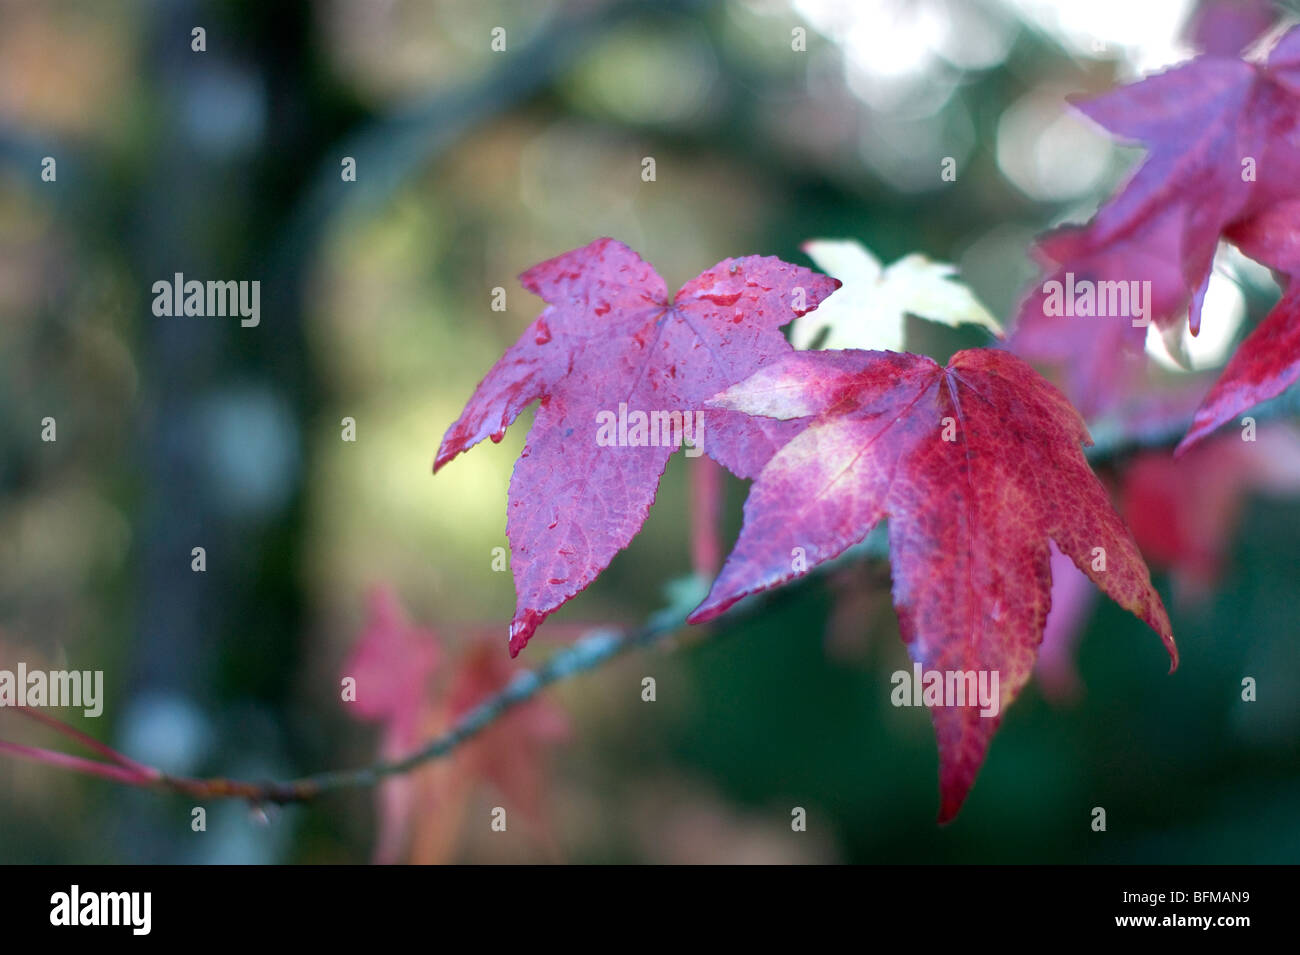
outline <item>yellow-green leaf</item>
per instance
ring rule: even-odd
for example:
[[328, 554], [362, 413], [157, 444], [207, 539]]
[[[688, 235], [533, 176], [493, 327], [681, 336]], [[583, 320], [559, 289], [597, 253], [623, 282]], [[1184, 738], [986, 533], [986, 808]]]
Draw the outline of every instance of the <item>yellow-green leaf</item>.
[[800, 317], [791, 325], [791, 341], [796, 348], [810, 349], [820, 340], [819, 348], [904, 351], [905, 315], [910, 315], [955, 327], [964, 324], [981, 325], [1000, 338], [1003, 332], [997, 319], [983, 307], [968, 286], [954, 279], [956, 267], [913, 253], [886, 267], [857, 240], [810, 240], [802, 248], [820, 269], [843, 283], [843, 287], [816, 310]]

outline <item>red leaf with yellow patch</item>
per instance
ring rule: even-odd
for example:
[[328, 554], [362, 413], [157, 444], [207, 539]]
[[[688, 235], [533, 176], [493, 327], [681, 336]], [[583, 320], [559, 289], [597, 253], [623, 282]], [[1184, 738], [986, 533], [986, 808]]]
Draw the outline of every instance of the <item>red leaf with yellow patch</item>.
[[998, 674], [997, 712], [982, 716], [979, 705], [941, 705], [931, 708], [940, 750], [941, 822], [953, 818], [971, 787], [1005, 707], [1013, 700], [1031, 673], [1050, 604], [1050, 545], [1053, 541], [1098, 587], [1157, 631], [1176, 666], [1176, 651], [1167, 615], [1136, 545], [1083, 456], [1081, 445], [1091, 443], [1082, 419], [1062, 395], [1016, 356], [1000, 350], [976, 349], [957, 353], [945, 369], [924, 356], [868, 351], [805, 352], [774, 361], [713, 400], [717, 407], [797, 422], [799, 433], [768, 462], [751, 488], [740, 537], [705, 602], [690, 617], [695, 622], [711, 619], [748, 594], [776, 586], [848, 549], [887, 516], [895, 606], [910, 655], [927, 672]]

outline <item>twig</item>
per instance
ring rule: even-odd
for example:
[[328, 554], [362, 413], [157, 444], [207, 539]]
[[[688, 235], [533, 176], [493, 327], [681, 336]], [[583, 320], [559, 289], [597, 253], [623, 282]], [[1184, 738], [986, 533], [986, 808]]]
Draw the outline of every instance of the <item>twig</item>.
[[140, 772], [123, 766], [100, 762], [55, 751], [22, 745], [0, 740], [0, 754], [8, 755], [111, 780], [129, 785], [146, 786], [153, 784], [161, 774], [154, 770], [147, 770], [155, 776], [147, 776]]
[[151, 773], [153, 770], [133, 760], [75, 728], [57, 719], [29, 706], [14, 707], [21, 714], [56, 731], [68, 736], [95, 752], [124, 768], [140, 773]]
[[405, 773], [422, 764], [447, 755], [492, 725], [501, 715], [536, 696], [545, 687], [593, 669], [630, 650], [656, 644], [684, 626], [687, 613], [696, 601], [679, 600], [638, 629], [623, 632], [597, 631], [579, 639], [538, 668], [519, 672], [507, 686], [461, 716], [449, 729], [407, 757], [354, 770], [326, 772], [287, 782], [247, 782], [220, 778], [200, 779], [172, 776], [133, 761], [51, 716], [25, 711], [28, 716], [87, 745], [113, 761], [108, 763], [0, 740], [0, 753], [137, 787], [180, 793], [198, 798], [244, 798], [255, 804], [282, 804], [305, 801], [328, 791], [372, 785], [389, 776]]
[[[596, 631], [582, 637], [537, 668], [518, 673], [507, 686], [462, 715], [450, 728], [405, 757], [356, 769], [318, 773], [287, 782], [251, 782], [217, 778], [201, 779], [172, 776], [134, 761], [55, 718], [22, 707], [23, 714], [74, 739], [112, 761], [106, 763], [0, 740], [0, 753], [133, 786], [184, 794], [200, 799], [241, 798], [256, 804], [286, 804], [306, 801], [328, 792], [372, 785], [448, 755], [495, 723], [503, 714], [532, 699], [546, 687], [594, 669], [631, 650], [656, 645], [685, 626], [689, 611], [701, 601], [707, 581], [695, 576], [679, 583], [669, 606], [634, 631]], [[1138, 437], [1099, 436], [1097, 444], [1087, 451], [1093, 464], [1139, 448], [1171, 445], [1186, 428], [1160, 427]], [[888, 557], [888, 539], [882, 524], [857, 545], [816, 569], [823, 573], [855, 560]], [[1300, 399], [1289, 393], [1252, 411], [1252, 416], [1262, 420], [1296, 412]], [[725, 619], [734, 620], [773, 598], [768, 593], [744, 599]]]

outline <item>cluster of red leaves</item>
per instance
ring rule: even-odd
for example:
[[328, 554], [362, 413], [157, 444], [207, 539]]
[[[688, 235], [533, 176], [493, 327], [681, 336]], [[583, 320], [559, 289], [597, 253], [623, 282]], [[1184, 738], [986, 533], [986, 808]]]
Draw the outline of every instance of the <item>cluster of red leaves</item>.
[[[1152, 627], [1178, 664], [1169, 621], [1143, 559], [1143, 550], [1192, 590], [1214, 579], [1240, 499], [1251, 490], [1294, 487], [1300, 467], [1261, 448], [1224, 440], [1196, 449], [1180, 466], [1163, 454], [1139, 455], [1123, 478], [1120, 499], [1137, 535], [1130, 532], [1081, 453], [1090, 440], [1082, 417], [1062, 394], [1012, 353], [991, 348], [960, 352], [944, 367], [916, 355], [851, 350], [794, 353], [779, 329], [819, 304], [839, 282], [773, 258], [726, 259], [669, 296], [658, 274], [625, 245], [602, 238], [526, 271], [520, 280], [548, 306], [489, 372], [443, 440], [434, 470], [487, 436], [497, 441], [528, 403], [541, 402], [510, 484], [507, 525], [517, 597], [509, 648], [516, 655], [548, 615], [591, 583], [641, 528], [674, 445], [665, 441], [615, 448], [596, 438], [594, 421], [618, 413], [703, 415], [702, 450], [737, 476], [753, 479], [739, 539], [691, 622], [709, 621], [749, 594], [776, 587], [839, 555], [888, 517], [893, 601], [908, 653], [928, 671], [997, 671], [1003, 708], [1013, 700], [1035, 668], [1050, 692], [1077, 690], [1071, 645], [1095, 586]], [[1210, 5], [1194, 29], [1205, 54], [1188, 64], [1081, 104], [1080, 110], [1119, 137], [1147, 145], [1147, 160], [1088, 224], [1057, 229], [1034, 249], [1055, 282], [1150, 283], [1149, 318], [1167, 332], [1186, 314], [1196, 334], [1216, 249], [1225, 240], [1272, 269], [1286, 289], [1280, 302], [1240, 347], [1197, 410], [1180, 455], [1231, 418], [1300, 379], [1300, 236], [1300, 27], [1290, 31], [1257, 63], [1236, 56], [1268, 23], [1268, 4], [1254, 0], [1242, 6]], [[1066, 364], [1066, 389], [1087, 414], [1107, 409], [1122, 423], [1145, 401], [1154, 417], [1169, 417], [1166, 398], [1134, 394], [1146, 332], [1127, 315], [1083, 320], [1049, 315], [1046, 282], [1023, 301], [1012, 348], [1027, 357]], [[976, 707], [931, 707], [940, 749], [941, 821], [954, 817], [972, 785], [1000, 718], [983, 718]], [[693, 562], [706, 575], [716, 567], [717, 473], [695, 471]], [[1289, 432], [1267, 440], [1293, 451]]]
[[[411, 773], [391, 777], [379, 787], [375, 860], [386, 865], [406, 860], [417, 864], [445, 862], [454, 856], [464, 816], [476, 791], [486, 783], [505, 803], [508, 813], [517, 812], [544, 845], [552, 844], [546, 808], [546, 747], [566, 738], [569, 729], [563, 711], [540, 698], [517, 706], [446, 758]], [[341, 671], [356, 680], [356, 701], [345, 704], [357, 719], [382, 724], [381, 755], [386, 761], [402, 758], [447, 729], [472, 708], [502, 689], [513, 676], [513, 667], [494, 645], [476, 634], [461, 648], [448, 647], [433, 631], [411, 625], [392, 591], [380, 588], [371, 593], [367, 620], [360, 639]]]
[[[1127, 183], [1086, 225], [1065, 227], [1040, 239], [1034, 251], [1054, 280], [1151, 282], [1151, 319], [1164, 330], [1181, 322], [1185, 310], [1192, 334], [1199, 332], [1202, 308], [1217, 246], [1224, 239], [1275, 272], [1285, 289], [1280, 301], [1239, 347], [1203, 402], [1179, 448], [1180, 453], [1248, 408], [1280, 393], [1300, 376], [1300, 285], [1292, 281], [1300, 270], [1300, 27], [1284, 34], [1263, 62], [1249, 62], [1217, 44], [1189, 63], [1076, 105], [1082, 112], [1122, 140], [1145, 144], [1149, 156]], [[1022, 304], [1013, 347], [1026, 357], [1065, 364], [1067, 392], [1086, 414], [1096, 412], [1124, 398], [1140, 362], [1117, 360], [1117, 355], [1141, 353], [1146, 331], [1123, 316], [1083, 319], [1046, 314], [1047, 283], [1033, 289]], [[1231, 33], [1232, 44], [1240, 43], [1241, 31]]]
[[[945, 369], [921, 356], [859, 351], [794, 352], [778, 330], [836, 289], [835, 280], [768, 257], [726, 260], [688, 283], [670, 300], [663, 280], [628, 247], [603, 239], [532, 268], [520, 280], [549, 305], [489, 373], [443, 441], [435, 467], [486, 437], [498, 437], [531, 400], [542, 402], [511, 481], [507, 523], [518, 602], [511, 630], [511, 652], [517, 654], [544, 617], [589, 584], [640, 528], [673, 447], [607, 447], [595, 439], [598, 415], [622, 406], [644, 412], [704, 413], [703, 451], [739, 476], [754, 478], [740, 538], [693, 623], [714, 618], [746, 594], [777, 586], [837, 556], [889, 516], [894, 602], [910, 654], [929, 670], [998, 670], [1003, 707], [1012, 701], [1030, 673], [1048, 612], [1052, 540], [1111, 597], [1151, 625], [1177, 660], [1167, 617], [1135, 544], [1081, 454], [1088, 437], [1082, 420], [1065, 398], [1017, 357], [999, 349], [960, 352]], [[941, 820], [955, 815], [975, 778], [998, 722], [969, 706], [932, 707], [941, 756]], [[1105, 571], [1093, 570], [1097, 552], [1105, 552]]]

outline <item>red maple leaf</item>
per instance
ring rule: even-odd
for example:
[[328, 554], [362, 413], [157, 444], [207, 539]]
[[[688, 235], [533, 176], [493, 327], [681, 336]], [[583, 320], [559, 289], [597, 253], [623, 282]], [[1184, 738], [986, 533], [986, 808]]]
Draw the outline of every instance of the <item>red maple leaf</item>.
[[[513, 707], [473, 739], [461, 744], [448, 759], [386, 778], [377, 791], [376, 863], [393, 864], [409, 857], [414, 862], [446, 862], [456, 849], [470, 796], [485, 782], [492, 784], [513, 810], [518, 808], [543, 843], [553, 848], [547, 810], [547, 749], [565, 738], [569, 727], [565, 713], [550, 700], [539, 697]], [[341, 672], [356, 681], [356, 698], [347, 708], [358, 720], [383, 724], [380, 756], [388, 761], [409, 757], [419, 745], [449, 730], [465, 713], [503, 688], [515, 674], [513, 666], [475, 633], [462, 649], [446, 651], [434, 631], [412, 625], [392, 588], [378, 587], [370, 592], [365, 628]]]
[[1243, 504], [1252, 493], [1286, 494], [1300, 490], [1300, 435], [1288, 426], [1278, 425], [1260, 427], [1255, 441], [1243, 441], [1238, 434], [1227, 432], [1193, 448], [1179, 459], [1150, 450], [1136, 455], [1124, 472], [1119, 505], [1145, 557], [1153, 566], [1171, 568], [1176, 595], [1203, 596], [1221, 574], [1223, 562]]
[[881, 519], [888, 517], [894, 600], [903, 640], [923, 672], [999, 674], [996, 714], [982, 716], [979, 705], [940, 705], [931, 709], [940, 749], [941, 822], [953, 818], [968, 793], [1005, 707], [1029, 678], [1048, 612], [1051, 579], [1049, 541], [1053, 541], [1099, 588], [1154, 628], [1178, 663], [1168, 617], [1132, 538], [1085, 461], [1080, 444], [1091, 442], [1082, 420], [1066, 399], [1019, 358], [1001, 350], [974, 349], [957, 353], [945, 369], [922, 355], [856, 351], [801, 353], [773, 362], [714, 400], [719, 407], [798, 422], [799, 434], [772, 458], [751, 487], [740, 537], [706, 600], [689, 618], [695, 623], [716, 617], [745, 595], [778, 585], [857, 544]]
[[[690, 281], [670, 299], [663, 279], [630, 248], [607, 237], [535, 266], [520, 277], [521, 283], [549, 305], [482, 380], [461, 416], [446, 432], [434, 469], [488, 436], [498, 441], [509, 424], [534, 399], [541, 402], [510, 483], [507, 525], [518, 602], [510, 630], [510, 654], [516, 655], [547, 616], [587, 586], [631, 540], [643, 524], [669, 457], [684, 438], [739, 476], [752, 477], [793, 432], [787, 424], [705, 409], [705, 400], [791, 350], [779, 327], [816, 307], [840, 282], [771, 257], [728, 258]], [[616, 417], [618, 434], [600, 428]], [[651, 426], [638, 430], [638, 414]], [[672, 414], [684, 424], [672, 431]]]
[[[1185, 308], [1192, 333], [1199, 332], [1200, 316], [1216, 248], [1222, 238], [1237, 244], [1244, 253], [1280, 271], [1287, 282], [1300, 266], [1300, 31], [1293, 29], [1282, 38], [1263, 64], [1212, 54], [1075, 106], [1120, 139], [1147, 145], [1148, 157], [1124, 187], [1085, 225], [1062, 228], [1040, 240], [1035, 254], [1051, 272], [1048, 282], [1150, 282], [1149, 313], [1070, 318], [1052, 313], [1047, 282], [1032, 291], [1023, 303], [1013, 345], [1021, 354], [1051, 362], [1070, 360], [1066, 390], [1089, 415], [1124, 397], [1132, 366], [1116, 360], [1117, 352], [1137, 356], [1146, 331], [1132, 322], [1146, 318], [1165, 328], [1179, 321]], [[1295, 294], [1289, 293], [1241, 346], [1203, 403], [1180, 451], [1250, 406], [1275, 395], [1300, 377], [1300, 325]]]
[[410, 623], [395, 592], [390, 587], [376, 587], [369, 593], [367, 620], [356, 646], [344, 665], [343, 674], [356, 680], [356, 698], [351, 707], [359, 719], [385, 724], [386, 734], [385, 752], [398, 752], [418, 739], [419, 713], [429, 694], [430, 678], [439, 665], [441, 651], [438, 636], [431, 630], [416, 627]]
[[[546, 764], [544, 760], [545, 748], [568, 739], [569, 725], [566, 713], [548, 699], [539, 697], [515, 707], [457, 753], [457, 762], [471, 775], [486, 779], [539, 829], [545, 829]], [[450, 718], [454, 721], [504, 688], [516, 676], [516, 668], [496, 648], [480, 640], [471, 645], [457, 662], [457, 672], [450, 685], [447, 702]]]
[[[418, 775], [422, 785], [410, 821], [410, 861], [416, 864], [441, 864], [453, 860], [466, 838], [469, 815], [486, 782], [502, 800], [511, 817], [521, 813], [532, 840], [549, 858], [558, 860], [560, 849], [555, 836], [548, 799], [552, 769], [548, 751], [568, 736], [568, 720], [563, 710], [547, 697], [539, 696], [507, 711], [478, 734], [462, 743], [449, 758], [424, 768]], [[448, 668], [449, 674], [428, 717], [427, 737], [444, 733], [478, 705], [505, 687], [518, 671], [480, 631], [473, 634]]]
[[1274, 3], [1270, 0], [1206, 0], [1200, 4], [1187, 32], [1194, 47], [1205, 52], [1225, 56], [1237, 55], [1272, 26], [1275, 20]]
[[[1289, 495], [1300, 489], [1300, 433], [1283, 424], [1260, 426], [1256, 441], [1244, 441], [1236, 434], [1217, 435], [1176, 460], [1163, 451], [1141, 451], [1125, 466], [1118, 493], [1118, 507], [1148, 565], [1170, 572], [1175, 601], [1202, 599], [1221, 574], [1243, 504], [1252, 494]], [[1065, 703], [1080, 694], [1082, 687], [1075, 660], [1076, 645], [1096, 593], [1087, 579], [1054, 548], [1052, 567], [1053, 581], [1051, 606], [1034, 674], [1046, 698]]]
[[[359, 641], [342, 668], [342, 674], [355, 680], [356, 696], [348, 710], [360, 720], [383, 724], [380, 757], [389, 760], [407, 756], [420, 741], [430, 709], [431, 677], [440, 665], [441, 649], [437, 635], [431, 630], [415, 627], [409, 622], [393, 589], [379, 586], [369, 594], [367, 620]], [[418, 784], [413, 776], [401, 776], [388, 779], [376, 791], [378, 826], [374, 859], [381, 863], [394, 863], [401, 857], [418, 800]]]

